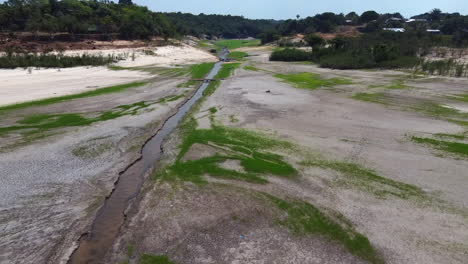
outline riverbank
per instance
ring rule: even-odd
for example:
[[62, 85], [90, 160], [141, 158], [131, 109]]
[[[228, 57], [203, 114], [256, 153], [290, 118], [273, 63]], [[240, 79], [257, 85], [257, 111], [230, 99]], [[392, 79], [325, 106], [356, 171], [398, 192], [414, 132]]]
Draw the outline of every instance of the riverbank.
[[[80, 236], [88, 229], [105, 198], [110, 194], [119, 175], [127, 166], [139, 158], [141, 147], [144, 143], [197, 87], [197, 83], [187, 83], [191, 78], [192, 64], [167, 67], [154, 56], [153, 64], [143, 69], [106, 70], [106, 74], [114, 73], [122, 80], [127, 73], [145, 77], [137, 80], [134, 85], [128, 85], [117, 89], [87, 88], [83, 91], [99, 91], [84, 94], [84, 96], [73, 95], [57, 100], [44, 100], [12, 107], [2, 111], [3, 116], [0, 127], [0, 198], [0, 263], [9, 263], [13, 260], [23, 263], [66, 263]], [[46, 87], [53, 86], [55, 92], [60, 91], [60, 83], [75, 82], [74, 75], [66, 80], [59, 80], [52, 75], [41, 79]], [[85, 83], [95, 68], [80, 72], [81, 86]], [[18, 84], [25, 92], [30, 90]], [[196, 62], [191, 58], [187, 58], [187, 62]], [[208, 61], [212, 61], [212, 55], [208, 55]], [[48, 71], [44, 76], [56, 72]], [[103, 75], [102, 81], [108, 81]]]
[[180, 46], [150, 47], [130, 49], [126, 48], [120, 49], [92, 50], [72, 50], [63, 52], [65, 56], [73, 56], [85, 54], [99, 56], [107, 56], [112, 55], [124, 59], [109, 67], [105, 66], [95, 67], [78, 67], [62, 69], [40, 69], [32, 68], [24, 69], [0, 70], [0, 79], [4, 80], [0, 85], [0, 106], [22, 102], [66, 95], [84, 92], [104, 87], [133, 82], [139, 80], [151, 79], [152, 75], [151, 72], [152, 68], [174, 67], [206, 62], [213, 62], [217, 60], [215, 56], [207, 52], [186, 45]]

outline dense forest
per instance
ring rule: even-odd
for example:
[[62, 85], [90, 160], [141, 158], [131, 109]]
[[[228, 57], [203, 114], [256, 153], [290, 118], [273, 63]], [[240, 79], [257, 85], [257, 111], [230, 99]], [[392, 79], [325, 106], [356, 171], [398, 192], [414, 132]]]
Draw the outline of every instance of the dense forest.
[[225, 38], [235, 38], [258, 37], [262, 32], [274, 30], [280, 23], [279, 21], [269, 20], [257, 20], [247, 19], [241, 16], [221, 15], [208, 15], [202, 14], [196, 15], [185, 13], [167, 13], [166, 15], [175, 26], [177, 31], [178, 32], [184, 35], [190, 35], [199, 37], [204, 36], [210, 37], [213, 36]]
[[176, 31], [165, 15], [153, 12], [147, 8], [133, 4], [131, 0], [121, 0], [117, 3], [105, 0], [100, 1], [94, 0], [8, 0], [0, 5], [0, 31], [10, 31], [46, 32], [51, 33], [62, 32], [66, 32], [74, 34], [107, 34], [118, 33], [121, 38], [132, 39], [143, 39], [155, 36], [172, 37], [176, 35]]
[[132, 39], [144, 39], [153, 36], [172, 37], [186, 35], [227, 38], [261, 37], [264, 42], [269, 42], [277, 39], [282, 36], [294, 35], [298, 33], [307, 34], [318, 32], [325, 33], [335, 32], [338, 27], [345, 25], [356, 26], [361, 32], [366, 33], [378, 32], [385, 28], [404, 28], [408, 30], [421, 31], [428, 29], [438, 29], [442, 34], [451, 35], [461, 40], [468, 32], [468, 16], [464, 16], [458, 13], [444, 13], [438, 9], [413, 17], [413, 23], [407, 23], [399, 13], [387, 14], [379, 14], [374, 11], [366, 11], [360, 15], [354, 12], [345, 15], [328, 12], [304, 18], [297, 17], [293, 19], [283, 21], [247, 19], [241, 16], [170, 13], [165, 14], [151, 11], [146, 7], [136, 5], [130, 0], [120, 0], [116, 2], [104, 0], [8, 0], [0, 5], [0, 31], [7, 32], [27, 31], [32, 32], [46, 32], [50, 33], [63, 32], [74, 34], [118, 34], [121, 38]]
[[[240, 16], [173, 13], [162, 13], [154, 12], [145, 7], [136, 5], [130, 0], [120, 0], [116, 2], [105, 0], [8, 0], [0, 5], [0, 32], [45, 32], [49, 33], [66, 32], [73, 34], [94, 34], [111, 35], [126, 39], [146, 39], [156, 36], [168, 38], [189, 35], [200, 37], [237, 38], [254, 37], [261, 38], [263, 43], [273, 42], [283, 36], [289, 36], [297, 34], [328, 33], [336, 32], [338, 28], [346, 25], [353, 27], [366, 35], [377, 36], [381, 39], [383, 35], [376, 34], [387, 28], [404, 28], [406, 33], [399, 36], [395, 34], [386, 34], [390, 39], [384, 40], [391, 45], [399, 41], [406, 43], [409, 38], [412, 43], [423, 43], [418, 48], [429, 45], [428, 41], [446, 45], [466, 45], [468, 41], [468, 16], [464, 16], [457, 13], [444, 13], [438, 9], [416, 16], [410, 21], [406, 21], [401, 14], [379, 14], [374, 11], [367, 11], [359, 15], [353, 11], [347, 15], [328, 12], [309, 17], [292, 19], [283, 21], [246, 19]], [[371, 38], [376, 37], [365, 37], [355, 41], [346, 40], [349, 45], [361, 46]], [[428, 29], [437, 30], [441, 37], [429, 37]], [[369, 43], [375, 43], [374, 39]]]
[[119, 34], [120, 38], [131, 39], [143, 39], [155, 36], [172, 37], [186, 35], [231, 38], [255, 37], [264, 31], [272, 29], [279, 23], [272, 20], [251, 20], [239, 16], [221, 15], [197, 15], [177, 13], [169, 13], [165, 14], [151, 11], [145, 7], [133, 4], [131, 0], [119, 0], [118, 3], [106, 0], [6, 0], [0, 7], [0, 31], [7, 32], [25, 31], [30, 32], [46, 32], [50, 33], [65, 32], [76, 34]]

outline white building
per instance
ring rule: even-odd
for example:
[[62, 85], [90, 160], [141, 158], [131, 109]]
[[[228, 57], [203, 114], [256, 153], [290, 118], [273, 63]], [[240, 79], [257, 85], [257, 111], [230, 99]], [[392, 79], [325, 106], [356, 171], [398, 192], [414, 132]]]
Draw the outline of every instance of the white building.
[[383, 28], [383, 30], [387, 31], [398, 32], [402, 33], [406, 31], [404, 28]]

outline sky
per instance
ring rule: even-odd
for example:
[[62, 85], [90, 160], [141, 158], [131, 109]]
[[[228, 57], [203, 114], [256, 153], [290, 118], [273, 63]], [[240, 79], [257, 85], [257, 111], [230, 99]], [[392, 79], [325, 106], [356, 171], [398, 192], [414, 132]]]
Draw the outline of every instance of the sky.
[[184, 12], [197, 14], [201, 13], [208, 14], [223, 14], [240, 15], [249, 18], [284, 19], [295, 18], [298, 13], [302, 17], [312, 16], [318, 13], [328, 12], [341, 13], [348, 13], [353, 10], [359, 14], [365, 11], [370, 10], [374, 10], [380, 13], [391, 13], [398, 12], [407, 17], [427, 12], [434, 8], [438, 8], [445, 12], [458, 12], [464, 15], [468, 15], [468, 0], [134, 0], [135, 3], [147, 6], [154, 11], [169, 12]]

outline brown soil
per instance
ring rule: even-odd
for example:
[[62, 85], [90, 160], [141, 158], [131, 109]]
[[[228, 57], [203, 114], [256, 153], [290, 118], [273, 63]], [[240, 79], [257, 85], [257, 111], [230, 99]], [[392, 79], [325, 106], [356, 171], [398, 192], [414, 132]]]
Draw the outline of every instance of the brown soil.
[[99, 50], [108, 49], [131, 48], [138, 48], [152, 45], [152, 46], [164, 43], [164, 39], [156, 38], [150, 41], [134, 40], [120, 40], [115, 36], [108, 38], [103, 35], [81, 35], [59, 34], [52, 34], [52, 35], [41, 33], [36, 34], [30, 33], [20, 33], [8, 34], [4, 33], [0, 35], [0, 52], [10, 51], [19, 52], [48, 52], [55, 51], [78, 50]]

